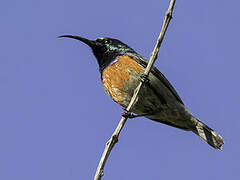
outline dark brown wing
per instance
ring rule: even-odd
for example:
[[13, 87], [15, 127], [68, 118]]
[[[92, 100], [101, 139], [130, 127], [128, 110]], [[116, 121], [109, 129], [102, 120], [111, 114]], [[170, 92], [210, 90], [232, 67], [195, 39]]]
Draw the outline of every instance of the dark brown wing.
[[[173, 86], [170, 83], [162, 73], [154, 66], [151, 71], [151, 73], [152, 73], [164, 84], [175, 97], [181, 104], [184, 104], [180, 97], [177, 93]], [[141, 64], [145, 69], [148, 63], [148, 61], [141, 56], [137, 54], [133, 53], [128, 53], [124, 54], [132, 58], [140, 64]]]

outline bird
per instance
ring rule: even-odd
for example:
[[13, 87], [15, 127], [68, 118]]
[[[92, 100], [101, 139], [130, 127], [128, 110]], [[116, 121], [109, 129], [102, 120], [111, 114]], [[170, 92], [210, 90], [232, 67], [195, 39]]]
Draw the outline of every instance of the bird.
[[102, 37], [92, 40], [82, 37], [74, 35], [62, 35], [58, 38], [69, 38], [81, 41], [90, 47], [98, 63], [102, 83], [105, 90], [110, 97], [117, 103], [121, 105], [125, 110], [128, 105], [140, 80], [147, 83], [144, 83], [136, 101], [131, 110], [132, 114], [128, 112], [122, 114], [130, 118], [142, 116], [154, 121], [187, 131], [191, 131], [197, 135], [203, 140], [215, 149], [221, 150], [224, 143], [223, 138], [216, 132], [191, 114], [184, 104], [177, 92], [164, 75], [154, 66], [152, 68], [148, 77], [144, 76], [144, 71], [148, 63], [146, 59], [129, 46], [117, 39], [106, 37]]

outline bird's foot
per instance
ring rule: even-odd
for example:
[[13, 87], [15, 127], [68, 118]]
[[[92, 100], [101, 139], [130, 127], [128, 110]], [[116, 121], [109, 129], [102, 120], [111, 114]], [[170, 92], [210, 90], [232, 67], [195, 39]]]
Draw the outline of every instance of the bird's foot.
[[143, 83], [149, 83], [150, 81], [149, 77], [147, 77], [149, 76], [145, 74], [141, 74], [140, 77], [140, 81]]
[[136, 115], [128, 111], [124, 111], [122, 114], [123, 117], [127, 118], [132, 119], [136, 117]]
[[144, 116], [150, 115], [153, 113], [146, 113], [138, 114], [134, 114], [130, 112], [126, 111], [125, 110], [122, 114], [123, 117], [131, 119]]

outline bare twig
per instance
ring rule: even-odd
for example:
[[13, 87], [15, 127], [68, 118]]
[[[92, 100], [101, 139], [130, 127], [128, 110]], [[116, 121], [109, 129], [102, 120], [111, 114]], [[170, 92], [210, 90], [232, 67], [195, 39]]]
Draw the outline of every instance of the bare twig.
[[[115, 144], [118, 142], [118, 137], [127, 119], [126, 117], [122, 117], [117, 127], [111, 137], [107, 143], [101, 158], [95, 175], [94, 180], [101, 180], [101, 178], [104, 174], [104, 167], [110, 153]], [[157, 58], [158, 53], [163, 39], [166, 31], [168, 27], [169, 23], [172, 18], [172, 14], [173, 10], [176, 0], [171, 0], [169, 7], [164, 18], [164, 20], [161, 31], [157, 40], [157, 42], [152, 53], [151, 54], [149, 62], [144, 72], [145, 77], [146, 76], [147, 78], [153, 65]], [[127, 112], [131, 112], [131, 108], [132, 108], [137, 98], [142, 86], [144, 82], [140, 81], [139, 85], [137, 87], [134, 92], [134, 94], [127, 108], [126, 109]]]

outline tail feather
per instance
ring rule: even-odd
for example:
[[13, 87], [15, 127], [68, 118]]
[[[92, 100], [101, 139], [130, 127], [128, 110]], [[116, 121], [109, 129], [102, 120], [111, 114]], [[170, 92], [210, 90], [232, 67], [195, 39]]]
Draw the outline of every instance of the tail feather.
[[195, 127], [193, 127], [190, 129], [207, 143], [216, 149], [220, 149], [221, 150], [224, 143], [224, 141], [222, 137], [216, 132], [200, 121], [195, 118], [194, 117]]

